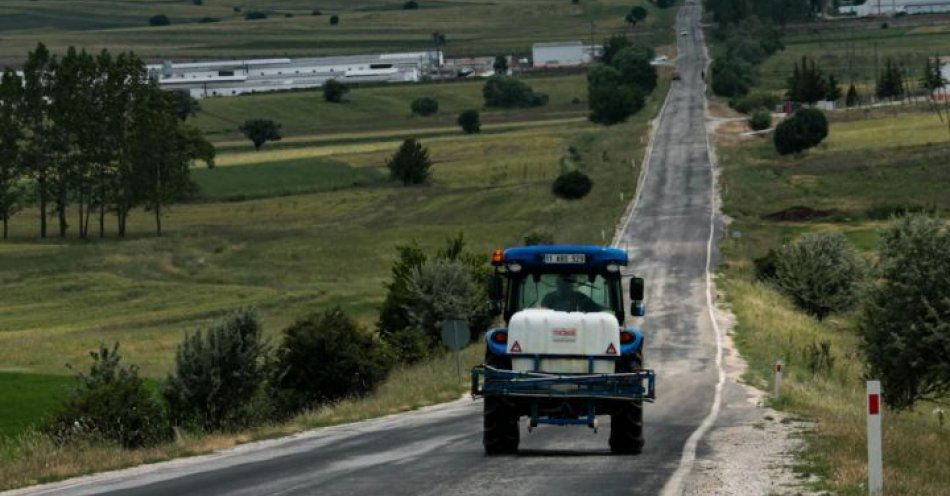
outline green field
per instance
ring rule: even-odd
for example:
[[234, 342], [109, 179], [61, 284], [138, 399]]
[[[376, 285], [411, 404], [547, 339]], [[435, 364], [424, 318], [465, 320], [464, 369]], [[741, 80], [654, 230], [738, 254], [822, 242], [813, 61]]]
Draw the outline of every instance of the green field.
[[[417, 134], [460, 132], [456, 122], [459, 113], [467, 109], [479, 109], [488, 132], [492, 125], [499, 125], [585, 117], [587, 113], [585, 74], [526, 78], [534, 90], [548, 94], [551, 100], [548, 105], [530, 109], [483, 109], [482, 80], [435, 84], [414, 84], [353, 88], [342, 103], [326, 103], [320, 91], [261, 94], [201, 100], [201, 110], [192, 121], [218, 144], [226, 148], [237, 146], [250, 148], [250, 143], [243, 139], [237, 127], [247, 119], [266, 118], [278, 121], [287, 140], [277, 144], [290, 144], [315, 140], [339, 142], [349, 140], [378, 141], [382, 135], [421, 129], [430, 129]], [[428, 117], [412, 116], [409, 106], [414, 99], [424, 96], [435, 97], [439, 103], [439, 113]]]
[[72, 384], [73, 379], [67, 376], [14, 373], [0, 373], [0, 389], [3, 399], [0, 403], [0, 438], [20, 432], [29, 427], [34, 426], [53, 410], [59, 403]]
[[[819, 488], [836, 494], [855, 495], [866, 494], [864, 391], [864, 369], [854, 313], [838, 314], [820, 322], [798, 310], [771, 286], [754, 280], [753, 259], [806, 232], [841, 231], [869, 259], [874, 260], [879, 230], [886, 226], [890, 214], [903, 208], [925, 208], [950, 217], [950, 196], [946, 192], [950, 171], [946, 158], [950, 152], [945, 125], [932, 114], [886, 110], [860, 114], [868, 120], [834, 114], [828, 141], [798, 157], [778, 158], [769, 139], [755, 138], [737, 145], [719, 147], [725, 213], [734, 219], [721, 246], [723, 256], [721, 286], [737, 319], [735, 339], [742, 355], [750, 363], [746, 380], [763, 389], [769, 389], [774, 361], [784, 360], [783, 397], [773, 405], [816, 422], [813, 431], [805, 435], [806, 447], [798, 471], [821, 476]], [[925, 403], [908, 412], [885, 411], [884, 453], [885, 483], [889, 494], [942, 495], [950, 483], [950, 473], [931, 461], [950, 457], [950, 432], [940, 428], [932, 411], [936, 405]], [[809, 364], [810, 348], [828, 342], [834, 362], [829, 371], [813, 373]], [[769, 220], [768, 215], [801, 206], [821, 211], [813, 220]], [[921, 139], [907, 139], [903, 129], [917, 129]]]
[[[0, 63], [19, 63], [38, 41], [46, 43], [57, 53], [74, 44], [97, 52], [100, 48], [130, 49], [151, 60], [166, 58], [185, 59], [220, 57], [308, 56], [432, 49], [431, 33], [439, 31], [447, 35], [446, 55], [530, 54], [532, 42], [590, 39], [592, 34], [597, 42], [624, 28], [623, 17], [632, 5], [629, 0], [585, 0], [576, 5], [567, 0], [421, 0], [419, 10], [402, 10], [403, 0], [243, 0], [206, 0], [198, 7], [189, 0], [157, 2], [145, 0], [6, 0], [0, 4]], [[655, 27], [668, 25], [652, 4], [644, 1], [651, 14], [637, 29], [638, 37], [651, 44], [669, 43], [672, 33]], [[171, 26], [149, 28], [147, 20], [155, 14], [165, 14], [173, 21]], [[269, 19], [245, 21], [243, 15], [252, 10], [268, 12]], [[337, 26], [328, 25], [329, 14], [338, 14], [341, 20]], [[217, 17], [221, 22], [196, 23], [202, 17]], [[326, 15], [312, 16], [313, 9], [319, 9]], [[234, 12], [235, 5], [243, 8], [241, 13]]]
[[885, 59], [891, 57], [901, 65], [911, 84], [909, 89], [916, 90], [927, 57], [943, 56], [950, 51], [950, 24], [930, 26], [859, 30], [838, 30], [824, 31], [819, 34], [789, 36], [782, 39], [786, 49], [769, 58], [760, 68], [762, 89], [775, 91], [787, 89], [787, 80], [791, 75], [795, 64], [805, 55], [816, 60], [825, 73], [834, 74], [847, 91], [848, 84], [854, 81], [859, 88], [866, 88], [865, 93], [873, 90], [876, 74], [884, 67]]

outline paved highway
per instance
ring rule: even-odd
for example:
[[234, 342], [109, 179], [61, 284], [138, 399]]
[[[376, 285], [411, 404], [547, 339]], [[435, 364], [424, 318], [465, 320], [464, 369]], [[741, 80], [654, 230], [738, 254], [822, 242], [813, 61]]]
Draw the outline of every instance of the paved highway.
[[683, 476], [688, 474], [698, 440], [715, 419], [718, 408], [717, 332], [710, 318], [707, 296], [707, 271], [715, 259], [714, 234], [717, 223], [713, 203], [713, 175], [707, 151], [704, 88], [700, 73], [706, 62], [699, 24], [699, 6], [689, 5], [681, 9], [676, 26], [680, 57], [676, 63], [683, 80], [675, 82], [660, 117], [639, 198], [618, 237], [621, 246], [630, 246], [633, 271], [647, 279], [648, 316], [640, 324], [647, 332], [646, 364], [658, 372], [658, 402], [645, 406], [646, 446], [640, 456], [610, 456], [607, 445], [609, 421], [607, 416], [598, 435], [586, 428], [543, 426], [530, 434], [523, 432], [520, 454], [507, 457], [484, 457], [481, 442], [481, 401], [463, 400], [411, 413], [307, 433], [290, 438], [242, 446], [228, 452], [152, 465], [29, 489], [30, 494], [175, 495], [453, 495], [551, 495], [676, 494]]

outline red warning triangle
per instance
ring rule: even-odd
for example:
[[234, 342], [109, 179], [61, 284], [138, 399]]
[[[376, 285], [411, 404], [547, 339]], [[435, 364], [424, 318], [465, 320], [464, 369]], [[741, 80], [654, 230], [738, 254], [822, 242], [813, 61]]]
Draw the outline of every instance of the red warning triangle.
[[515, 341], [512, 346], [510, 350], [511, 353], [521, 353], [522, 351], [520, 344], [516, 341]]
[[610, 343], [607, 348], [606, 353], [608, 355], [616, 355], [617, 351], [613, 343]]

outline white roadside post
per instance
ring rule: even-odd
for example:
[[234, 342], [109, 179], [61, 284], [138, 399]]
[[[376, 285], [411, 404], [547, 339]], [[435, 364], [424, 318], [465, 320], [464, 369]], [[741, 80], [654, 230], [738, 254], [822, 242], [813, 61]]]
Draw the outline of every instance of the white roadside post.
[[782, 373], [782, 361], [776, 361], [774, 368], [774, 397], [776, 400], [780, 398], [781, 391]]
[[883, 496], [882, 454], [881, 411], [881, 394], [880, 381], [867, 381], [867, 426], [868, 448], [868, 488], [870, 496]]

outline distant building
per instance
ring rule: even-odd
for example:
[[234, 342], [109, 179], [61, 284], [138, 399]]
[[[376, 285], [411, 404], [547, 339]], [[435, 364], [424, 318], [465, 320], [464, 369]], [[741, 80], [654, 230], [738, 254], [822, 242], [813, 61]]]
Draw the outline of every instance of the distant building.
[[[494, 67], [495, 57], [489, 56], [485, 57], [477, 57], [449, 58], [445, 59], [442, 70], [452, 72], [455, 77], [489, 77], [495, 74]], [[510, 67], [512, 62], [510, 57], [505, 57]]]
[[570, 41], [572, 42], [535, 43], [532, 48], [533, 68], [576, 67], [592, 63], [600, 51], [600, 46], [585, 45], [580, 41]]
[[891, 16], [899, 14], [906, 14], [910, 15], [917, 14], [945, 13], [950, 12], [950, 0], [867, 0], [864, 4], [860, 5], [842, 6], [838, 8], [839, 14], [859, 17], [876, 16]]
[[434, 68], [442, 64], [442, 52], [421, 52], [293, 59], [287, 58], [213, 61], [185, 63], [166, 62], [147, 66], [149, 75], [158, 82], [162, 89], [187, 91], [195, 98], [237, 95], [247, 93], [264, 92], [321, 87], [329, 79], [355, 83], [378, 82], [416, 82]]

